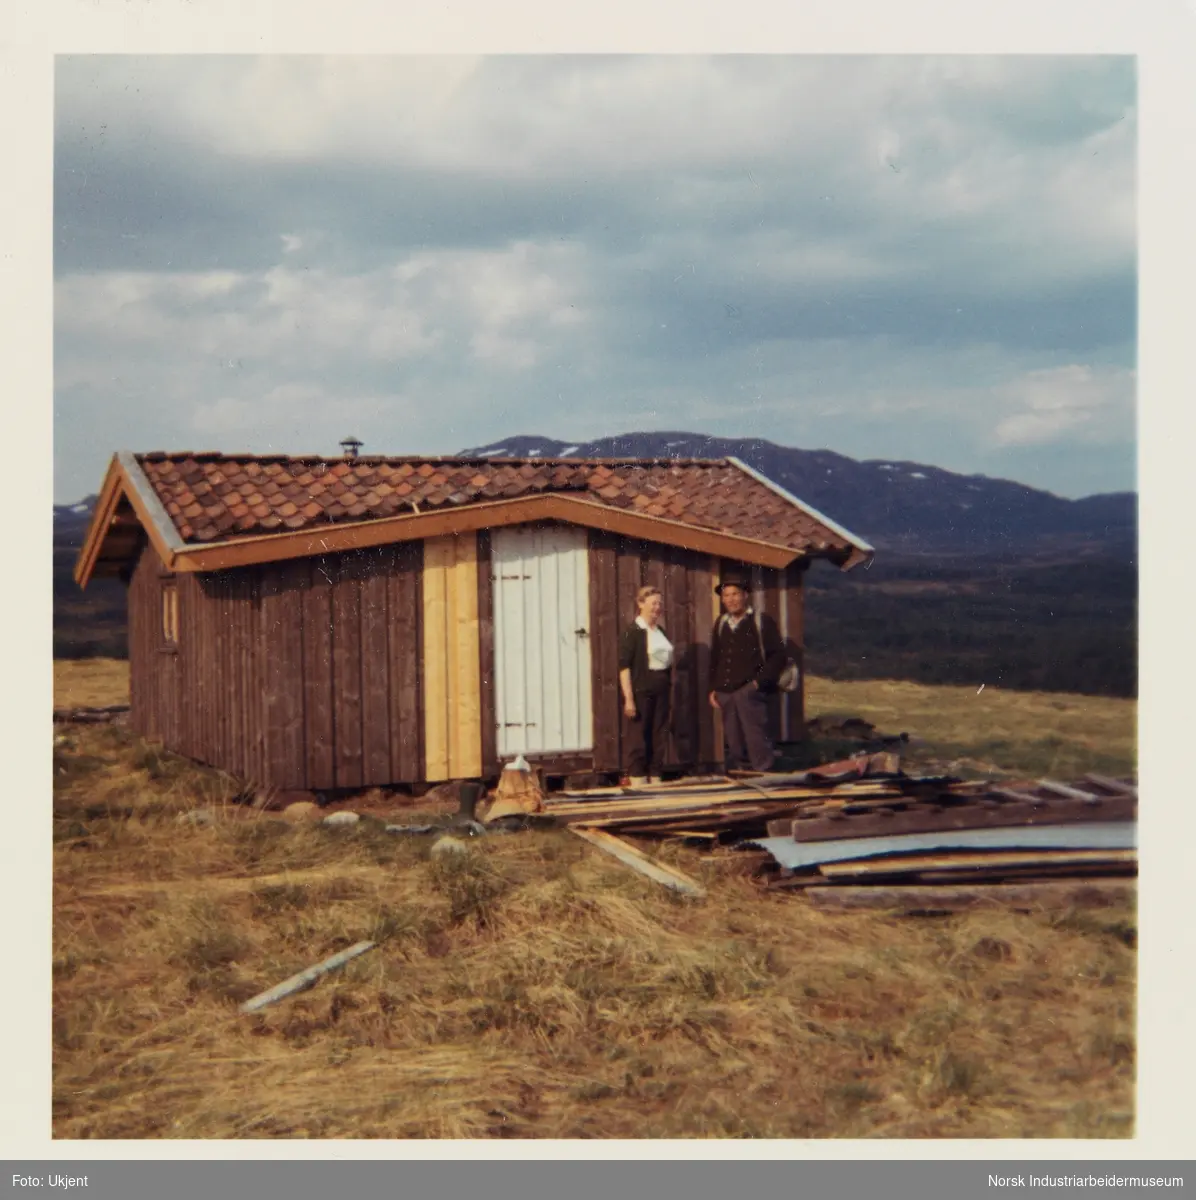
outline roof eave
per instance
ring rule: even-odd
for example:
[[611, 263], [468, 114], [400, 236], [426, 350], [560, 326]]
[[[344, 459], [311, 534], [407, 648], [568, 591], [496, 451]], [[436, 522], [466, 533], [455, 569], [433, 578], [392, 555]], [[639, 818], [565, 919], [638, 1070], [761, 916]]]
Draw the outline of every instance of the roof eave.
[[173, 557], [174, 570], [193, 572], [205, 572], [369, 548], [427, 538], [553, 519], [613, 534], [649, 540], [770, 567], [785, 567], [801, 554], [793, 548], [622, 509], [560, 493], [537, 495], [299, 530], [292, 532], [263, 534], [202, 544], [187, 543]]
[[727, 460], [754, 480], [766, 487], [849, 543], [851, 549], [839, 567], [845, 572], [862, 562], [870, 561], [875, 556], [875, 549], [868, 543], [816, 509], [802, 501], [775, 482], [737, 457], [731, 456]]

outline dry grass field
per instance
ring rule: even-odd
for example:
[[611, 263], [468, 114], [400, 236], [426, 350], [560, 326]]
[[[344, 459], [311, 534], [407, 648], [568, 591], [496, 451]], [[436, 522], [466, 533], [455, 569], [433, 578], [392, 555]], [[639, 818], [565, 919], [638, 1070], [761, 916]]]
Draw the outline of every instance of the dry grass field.
[[[427, 839], [395, 837], [369, 819], [352, 829], [290, 824], [231, 804], [229, 780], [144, 744], [120, 726], [72, 726], [55, 750], [53, 1026], [55, 1138], [204, 1138], [1131, 1137], [1134, 1127], [1136, 917], [1132, 907], [1031, 914], [969, 912], [939, 919], [811, 912], [798, 896], [760, 893], [732, 859], [667, 845], [660, 853], [707, 883], [707, 899], [688, 902], [633, 874], [564, 831], [477, 838], [460, 859], [432, 859]], [[1133, 704], [1066, 697], [989, 697], [980, 717], [948, 689], [814, 682], [812, 711], [849, 713], [920, 736], [938, 752], [966, 752], [981, 723], [992, 742], [1009, 741], [1005, 766], [1030, 770], [1049, 744], [1054, 762], [1092, 768], [1101, 755], [1132, 755]], [[236, 1003], [363, 937], [381, 944], [314, 988], [254, 1015], [239, 1015]], [[125, 665], [92, 661], [56, 665], [56, 704], [119, 702]], [[206, 805], [218, 814], [210, 825], [179, 818]]]

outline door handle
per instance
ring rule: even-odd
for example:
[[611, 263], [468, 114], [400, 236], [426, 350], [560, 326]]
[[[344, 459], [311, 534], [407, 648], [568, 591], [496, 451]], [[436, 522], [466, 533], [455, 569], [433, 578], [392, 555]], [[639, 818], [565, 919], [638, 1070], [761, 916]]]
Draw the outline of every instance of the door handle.
[[580, 628], [575, 631], [575, 635], [579, 637], [588, 637], [588, 630], [584, 628]]

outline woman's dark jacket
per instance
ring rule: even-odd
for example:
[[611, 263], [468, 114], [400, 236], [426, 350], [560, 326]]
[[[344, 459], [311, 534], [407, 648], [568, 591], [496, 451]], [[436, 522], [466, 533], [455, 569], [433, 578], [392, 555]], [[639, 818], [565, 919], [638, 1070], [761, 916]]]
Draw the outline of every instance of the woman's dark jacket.
[[[649, 665], [648, 646], [648, 631], [637, 624], [633, 623], [622, 632], [619, 642], [618, 663], [619, 670], [630, 669], [633, 693], [651, 690], [653, 677], [660, 676], [668, 678], [672, 670], [652, 671]], [[662, 625], [657, 625], [658, 630], [667, 637], [667, 633]]]

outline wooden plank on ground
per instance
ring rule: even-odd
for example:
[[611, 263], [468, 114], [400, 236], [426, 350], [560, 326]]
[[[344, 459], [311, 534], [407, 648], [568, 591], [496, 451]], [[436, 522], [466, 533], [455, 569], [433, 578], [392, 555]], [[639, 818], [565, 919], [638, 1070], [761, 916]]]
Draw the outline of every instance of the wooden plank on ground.
[[300, 600], [303, 629], [303, 679], [305, 720], [304, 727], [306, 770], [305, 788], [315, 790], [335, 788], [335, 729], [333, 715], [333, 689], [334, 685], [332, 603], [333, 587], [329, 559], [301, 560], [308, 568], [308, 581]]
[[693, 897], [703, 897], [706, 891], [699, 883], [678, 870], [654, 860], [629, 843], [604, 831], [570, 826], [571, 831], [599, 849], [613, 856], [625, 865], [664, 886]]
[[1040, 791], [1044, 791], [1052, 795], [1093, 804], [1098, 803], [1100, 798], [1092, 793], [1061, 784], [1055, 781], [1047, 779], [1038, 780], [1038, 787]]
[[826, 887], [809, 889], [804, 894], [812, 906], [824, 911], [844, 911], [860, 909], [879, 909], [911, 911], [951, 911], [975, 907], [994, 907], [1027, 911], [1046, 909], [1055, 911], [1075, 907], [1094, 907], [1120, 903], [1135, 896], [1137, 886], [1131, 882], [1107, 880], [1026, 884], [916, 887]]
[[791, 837], [800, 842], [835, 840], [846, 837], [870, 837], [970, 829], [1063, 824], [1080, 821], [1107, 820], [1132, 820], [1137, 812], [1133, 797], [1105, 797], [1097, 804], [1063, 801], [1049, 805], [1009, 802], [989, 807], [972, 803], [941, 806], [923, 805], [902, 810], [879, 808], [857, 817], [786, 818], [769, 821], [769, 836]]
[[819, 870], [829, 878], [902, 874], [931, 870], [995, 869], [1001, 867], [1026, 867], [1087, 864], [1103, 864], [1136, 863], [1137, 851], [1130, 849], [1123, 850], [1093, 849], [1085, 850], [966, 851], [939, 854], [913, 854], [900, 857], [845, 861], [819, 864]]
[[911, 883], [939, 884], [943, 883], [956, 884], [962, 882], [1011, 882], [1021, 880], [1041, 880], [1058, 878], [1131, 877], [1137, 874], [1137, 863], [1115, 863], [1103, 864], [1084, 863], [1080, 864], [1062, 864], [1055, 866], [1009, 867], [988, 871], [980, 869], [920, 872], [908, 878]]
[[1095, 773], [1089, 773], [1084, 776], [1084, 781], [1117, 794], [1123, 794], [1137, 797], [1138, 791], [1136, 785]]
[[275, 986], [245, 1001], [238, 1010], [243, 1013], [254, 1012], [311, 986], [323, 975], [344, 965], [350, 960], [367, 952], [377, 944], [372, 941], [361, 941], [311, 967], [294, 975]]

